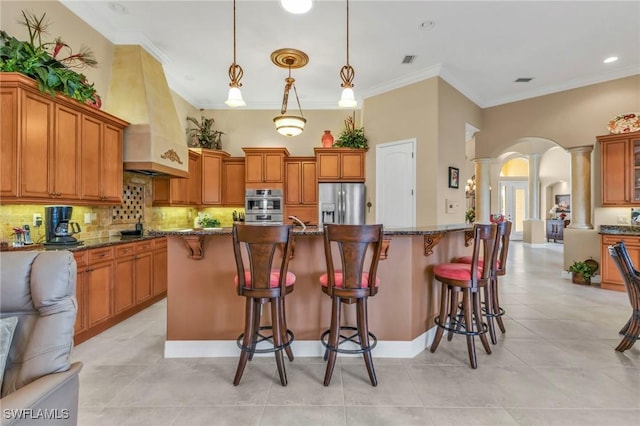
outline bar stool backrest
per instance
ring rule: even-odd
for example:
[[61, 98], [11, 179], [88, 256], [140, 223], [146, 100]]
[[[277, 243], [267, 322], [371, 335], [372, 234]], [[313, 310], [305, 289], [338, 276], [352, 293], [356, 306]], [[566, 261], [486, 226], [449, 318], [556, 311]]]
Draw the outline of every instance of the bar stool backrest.
[[[376, 279], [377, 270], [383, 239], [383, 225], [379, 224], [373, 225], [331, 225], [324, 225], [324, 244], [327, 267], [328, 290], [333, 294], [339, 297], [361, 297], [372, 296], [377, 292]], [[340, 261], [343, 280], [343, 287], [336, 288], [334, 259], [332, 253], [332, 243], [337, 244], [340, 255]], [[365, 272], [365, 260], [369, 246], [373, 248], [368, 270]], [[368, 273], [367, 285], [363, 287], [363, 272]]]
[[499, 246], [499, 250], [496, 265], [496, 275], [505, 275], [506, 271], [506, 266], [512, 226], [512, 221], [505, 221], [497, 225], [497, 237]]
[[[233, 246], [237, 269], [238, 284], [237, 291], [239, 295], [249, 295], [253, 297], [265, 297], [269, 298], [278, 297], [285, 294], [286, 277], [292, 248], [292, 225], [243, 225], [235, 224], [233, 228]], [[248, 260], [251, 280], [248, 287], [245, 275], [246, 268], [244, 263], [243, 252]], [[273, 271], [279, 273], [279, 283], [277, 287], [269, 287]], [[274, 259], [281, 258], [280, 264], [274, 270]], [[275, 252], [278, 247], [283, 249]]]
[[[497, 228], [497, 224], [492, 223], [490, 224], [475, 224], [473, 229], [474, 237], [474, 242], [471, 267], [471, 271], [479, 270], [479, 274], [471, 273], [471, 286], [476, 287], [479, 281], [486, 282], [494, 275], [498, 246], [496, 242]], [[479, 259], [484, 259], [479, 268]]]
[[608, 247], [608, 250], [615, 264], [623, 279], [632, 307], [636, 310], [640, 309], [640, 272], [634, 268], [634, 266], [631, 260], [624, 242], [618, 242]]

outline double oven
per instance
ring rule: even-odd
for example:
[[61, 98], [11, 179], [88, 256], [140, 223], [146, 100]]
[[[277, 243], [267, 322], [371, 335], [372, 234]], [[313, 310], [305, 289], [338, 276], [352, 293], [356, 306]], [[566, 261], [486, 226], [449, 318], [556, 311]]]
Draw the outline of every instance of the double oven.
[[245, 223], [250, 224], [283, 224], [283, 195], [281, 189], [247, 189], [245, 195]]

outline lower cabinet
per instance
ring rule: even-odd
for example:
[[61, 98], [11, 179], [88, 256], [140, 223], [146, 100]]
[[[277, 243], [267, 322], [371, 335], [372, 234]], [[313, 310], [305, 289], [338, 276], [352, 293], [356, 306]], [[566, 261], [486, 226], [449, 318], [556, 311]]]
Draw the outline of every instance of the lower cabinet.
[[601, 263], [600, 267], [601, 279], [601, 288], [606, 289], [626, 292], [624, 281], [608, 251], [608, 246], [620, 242], [624, 242], [632, 262], [635, 268], [640, 267], [640, 237], [636, 236], [608, 235], [601, 235]]
[[158, 238], [74, 252], [77, 265], [76, 297], [78, 302], [78, 312], [75, 325], [75, 344], [80, 343], [136, 313], [166, 296], [167, 269], [166, 238]]

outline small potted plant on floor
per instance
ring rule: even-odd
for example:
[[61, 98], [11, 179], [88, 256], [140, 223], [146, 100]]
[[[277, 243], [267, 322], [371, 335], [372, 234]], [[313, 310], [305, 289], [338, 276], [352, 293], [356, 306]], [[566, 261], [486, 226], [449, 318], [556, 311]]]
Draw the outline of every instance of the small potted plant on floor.
[[591, 259], [583, 261], [576, 261], [569, 267], [568, 271], [572, 273], [572, 283], [580, 284], [591, 285], [591, 277], [594, 276], [598, 268], [596, 260]]

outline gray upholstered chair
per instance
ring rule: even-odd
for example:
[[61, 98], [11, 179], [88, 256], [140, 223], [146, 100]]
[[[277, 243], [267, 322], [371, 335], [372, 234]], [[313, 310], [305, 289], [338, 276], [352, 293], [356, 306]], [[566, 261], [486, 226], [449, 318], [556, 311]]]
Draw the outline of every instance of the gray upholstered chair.
[[34, 424], [77, 425], [79, 381], [78, 375], [82, 367], [81, 363], [70, 364], [70, 357], [73, 346], [74, 324], [77, 312], [76, 289], [76, 265], [73, 255], [67, 251], [46, 252], [17, 252], [0, 254], [0, 314], [2, 318], [17, 317], [18, 321], [8, 353], [2, 386], [0, 403], [2, 407], [1, 426]]

